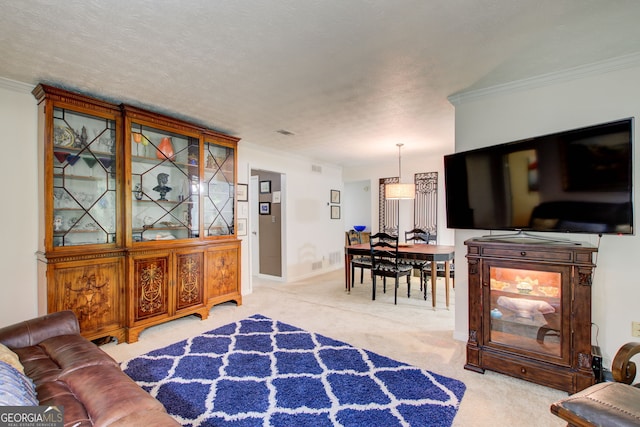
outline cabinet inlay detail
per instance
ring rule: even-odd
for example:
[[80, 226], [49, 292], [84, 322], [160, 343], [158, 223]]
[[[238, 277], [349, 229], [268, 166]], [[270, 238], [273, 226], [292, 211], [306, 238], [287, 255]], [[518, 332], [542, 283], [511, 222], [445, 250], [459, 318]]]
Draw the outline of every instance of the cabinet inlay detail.
[[162, 309], [164, 300], [163, 295], [163, 285], [165, 281], [164, 267], [155, 262], [141, 263], [140, 267], [139, 280], [140, 295], [139, 296], [139, 309], [141, 313], [148, 314], [153, 313]]
[[200, 300], [200, 288], [201, 266], [199, 262], [191, 257], [184, 260], [181, 264], [179, 282], [180, 280], [180, 292], [179, 290], [180, 301], [187, 304], [195, 302]]
[[88, 327], [95, 327], [106, 320], [111, 309], [110, 300], [110, 286], [109, 279], [104, 279], [103, 284], [96, 284], [96, 274], [90, 274], [77, 277], [75, 288], [70, 282], [65, 283], [65, 295], [64, 299], [66, 308], [73, 309], [80, 323]]

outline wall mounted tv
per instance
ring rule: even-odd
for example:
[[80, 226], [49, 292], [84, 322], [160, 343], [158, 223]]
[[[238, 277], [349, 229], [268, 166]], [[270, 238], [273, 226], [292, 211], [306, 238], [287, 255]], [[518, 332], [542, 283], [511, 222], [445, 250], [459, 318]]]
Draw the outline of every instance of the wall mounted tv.
[[494, 230], [512, 230], [606, 234], [633, 234], [633, 152], [632, 148], [633, 118], [448, 155], [444, 157], [447, 219], [447, 228]]

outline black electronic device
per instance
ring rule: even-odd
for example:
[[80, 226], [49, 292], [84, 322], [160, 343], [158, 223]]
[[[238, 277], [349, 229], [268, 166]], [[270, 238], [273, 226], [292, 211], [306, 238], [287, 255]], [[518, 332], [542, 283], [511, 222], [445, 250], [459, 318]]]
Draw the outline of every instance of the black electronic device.
[[603, 368], [602, 363], [602, 355], [599, 346], [592, 346], [592, 367], [596, 383], [605, 381]]
[[447, 217], [447, 227], [457, 229], [512, 230], [606, 234], [634, 234], [633, 219], [633, 117], [622, 120], [448, 155], [444, 157]]

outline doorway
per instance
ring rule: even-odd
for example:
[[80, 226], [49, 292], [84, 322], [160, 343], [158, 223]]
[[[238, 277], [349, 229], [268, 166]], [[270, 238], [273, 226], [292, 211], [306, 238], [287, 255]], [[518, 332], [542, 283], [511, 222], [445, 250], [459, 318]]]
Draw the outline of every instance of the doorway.
[[345, 231], [348, 231], [356, 225], [362, 225], [366, 226], [366, 230], [372, 232], [371, 184], [371, 180], [362, 180], [360, 181], [345, 182], [344, 187], [345, 197], [343, 217], [344, 216]]
[[280, 173], [255, 169], [251, 169], [250, 187], [250, 213], [251, 219], [250, 223], [251, 253], [251, 276], [283, 280], [284, 276], [283, 254], [284, 250], [283, 243], [284, 229], [283, 225], [284, 213], [284, 175]]

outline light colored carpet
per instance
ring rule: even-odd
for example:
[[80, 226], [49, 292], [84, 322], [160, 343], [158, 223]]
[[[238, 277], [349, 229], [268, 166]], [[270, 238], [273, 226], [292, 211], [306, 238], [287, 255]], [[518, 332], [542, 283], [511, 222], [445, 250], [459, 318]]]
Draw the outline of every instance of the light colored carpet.
[[255, 279], [253, 293], [243, 297], [243, 305], [238, 307], [230, 302], [213, 307], [208, 320], [202, 321], [194, 315], [147, 329], [141, 333], [139, 342], [131, 344], [107, 344], [101, 347], [119, 362], [257, 313], [319, 333], [412, 365], [463, 381], [467, 388], [453, 426], [484, 426], [557, 427], [567, 425], [549, 412], [550, 403], [567, 396], [567, 393], [488, 371], [484, 375], [464, 370], [466, 343], [453, 339], [454, 318], [453, 291], [450, 311], [444, 308], [444, 279], [438, 280], [437, 311], [431, 310], [431, 300], [424, 301], [420, 292], [418, 278], [412, 278], [412, 298], [406, 298], [406, 284], [402, 280], [398, 293], [398, 305], [393, 306], [392, 287], [384, 295], [379, 285], [376, 302], [371, 300], [371, 280], [365, 277], [365, 284], [356, 284], [350, 295], [344, 291], [344, 272], [340, 270], [323, 275], [291, 283], [282, 283]]

